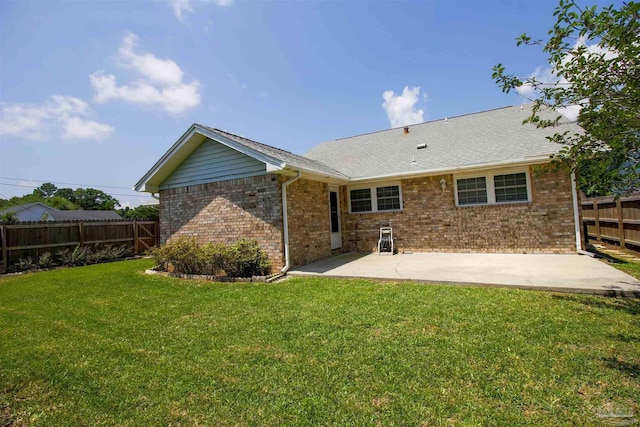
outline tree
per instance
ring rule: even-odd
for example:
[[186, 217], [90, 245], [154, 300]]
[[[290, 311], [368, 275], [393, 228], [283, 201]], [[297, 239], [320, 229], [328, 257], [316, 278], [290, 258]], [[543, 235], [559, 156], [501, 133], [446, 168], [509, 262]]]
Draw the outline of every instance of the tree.
[[54, 196], [54, 195], [58, 189], [54, 184], [50, 183], [46, 182], [48, 183], [43, 183], [40, 187], [36, 188], [33, 192], [35, 194], [39, 194], [43, 198], [48, 198]]
[[122, 217], [128, 219], [134, 220], [138, 220], [157, 221], [159, 218], [159, 209], [155, 206], [150, 206], [140, 205], [139, 207], [133, 208], [126, 207], [122, 209], [118, 210], [118, 214]]
[[622, 194], [640, 190], [640, 187], [640, 49], [640, 3], [626, 2], [618, 9], [611, 6], [600, 9], [596, 7], [581, 8], [572, 0], [560, 0], [554, 14], [556, 21], [546, 42], [535, 40], [525, 34], [517, 38], [517, 45], [541, 46], [547, 55], [551, 69], [547, 80], [535, 75], [527, 78], [520, 78], [513, 74], [506, 74], [502, 64], [494, 65], [492, 77], [504, 92], [516, 91], [528, 94], [533, 102], [532, 114], [524, 121], [542, 127], [555, 126], [561, 117], [556, 113], [550, 119], [545, 116], [547, 110], [565, 113], [579, 111], [577, 121], [584, 133], [557, 132], [550, 140], [566, 145], [554, 159], [569, 165], [573, 171], [579, 172], [580, 186], [587, 195]]
[[84, 210], [113, 210], [117, 206], [119, 206], [119, 201], [108, 194], [104, 193], [103, 191], [91, 188], [79, 188], [74, 191], [74, 203]]

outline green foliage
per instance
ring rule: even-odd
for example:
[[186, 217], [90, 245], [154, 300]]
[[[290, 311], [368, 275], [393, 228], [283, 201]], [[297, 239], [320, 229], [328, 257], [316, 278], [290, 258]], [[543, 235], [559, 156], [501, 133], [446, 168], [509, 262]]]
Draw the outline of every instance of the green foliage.
[[18, 222], [17, 215], [13, 212], [7, 212], [1, 215], [0, 216], [0, 223], [9, 224], [14, 224]]
[[151, 250], [151, 254], [160, 268], [165, 271], [189, 274], [197, 274], [216, 275], [223, 271], [230, 277], [243, 277], [262, 276], [268, 274], [270, 270], [270, 263], [266, 254], [259, 246], [255, 240], [242, 239], [229, 247], [223, 245], [210, 243], [201, 247], [194, 237], [181, 237], [171, 242]]
[[181, 237], [169, 243], [152, 249], [151, 254], [162, 269], [166, 271], [175, 271], [187, 274], [202, 274], [202, 252], [200, 247], [194, 237]]
[[58, 189], [54, 184], [50, 183], [46, 182], [48, 183], [44, 183], [39, 187], [34, 190], [34, 194], [36, 193], [40, 194], [43, 198], [48, 198], [54, 196], [54, 195]]
[[65, 249], [53, 254], [47, 251], [41, 255], [35, 263], [31, 257], [23, 258], [9, 267], [9, 271], [14, 272], [21, 272], [39, 269], [47, 269], [60, 266], [69, 267], [73, 267], [100, 263], [111, 262], [130, 257], [134, 254], [133, 248], [127, 245], [119, 246], [114, 246], [108, 245], [102, 248], [92, 248], [88, 246], [83, 246], [77, 245], [73, 250]]
[[148, 206], [142, 205], [132, 209], [132, 208], [127, 207], [118, 210], [118, 214], [125, 219], [136, 220], [157, 221], [159, 218], [159, 209], [155, 206]]
[[509, 92], [525, 85], [534, 90], [536, 96], [532, 113], [526, 121], [541, 127], [554, 126], [559, 118], [543, 119], [541, 114], [546, 110], [556, 111], [562, 107], [579, 106], [578, 124], [584, 129], [584, 133], [557, 133], [551, 140], [566, 145], [555, 160], [566, 163], [580, 173], [580, 187], [589, 195], [622, 194], [640, 190], [640, 184], [640, 97], [640, 3], [633, 2], [623, 3], [617, 10], [613, 5], [600, 9], [593, 7], [581, 8], [572, 0], [561, 0], [554, 13], [556, 21], [546, 42], [535, 40], [525, 34], [518, 37], [517, 44], [542, 47], [557, 78], [557, 82], [543, 82], [534, 77], [520, 78], [514, 74], [507, 74], [502, 63], [493, 67], [493, 78], [503, 91]]
[[58, 253], [58, 257], [60, 261], [61, 265], [68, 267], [80, 266], [85, 265], [89, 263], [90, 255], [90, 251], [88, 247], [84, 246], [77, 245], [73, 250], [66, 249]]
[[79, 188], [74, 191], [74, 198], [72, 202], [78, 205], [82, 210], [113, 210], [116, 206], [120, 206], [118, 200], [100, 190], [89, 188]]
[[223, 268], [228, 275], [234, 277], [243, 277], [260, 276], [268, 274], [270, 267], [270, 263], [266, 254], [259, 246], [255, 240], [242, 239], [230, 246], [227, 255]]
[[51, 253], [49, 252], [45, 252], [39, 257], [38, 262], [38, 267], [42, 269], [47, 269], [53, 267], [56, 263]]

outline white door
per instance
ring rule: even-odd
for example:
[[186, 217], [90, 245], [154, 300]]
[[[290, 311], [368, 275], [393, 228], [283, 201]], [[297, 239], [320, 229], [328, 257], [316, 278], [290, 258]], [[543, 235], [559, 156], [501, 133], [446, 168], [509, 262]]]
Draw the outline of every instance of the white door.
[[342, 241], [340, 227], [340, 216], [339, 201], [338, 192], [337, 188], [330, 188], [329, 191], [330, 230], [331, 236], [331, 249], [337, 249], [342, 247]]

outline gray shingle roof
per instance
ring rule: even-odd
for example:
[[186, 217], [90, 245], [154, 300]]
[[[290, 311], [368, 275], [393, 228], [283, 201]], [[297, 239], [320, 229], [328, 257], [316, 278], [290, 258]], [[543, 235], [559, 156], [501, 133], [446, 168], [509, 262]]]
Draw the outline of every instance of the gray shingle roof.
[[[548, 141], [546, 137], [565, 130], [576, 132], [581, 128], [565, 120], [555, 127], [538, 129], [532, 124], [522, 125], [523, 120], [530, 114], [532, 104], [521, 106], [513, 106], [413, 125], [409, 125], [409, 133], [405, 134], [402, 127], [327, 142], [317, 145], [303, 156], [328, 165], [353, 179], [455, 169], [547, 157], [561, 150], [561, 145]], [[417, 145], [427, 143], [427, 149], [416, 149]]]
[[268, 156], [283, 162], [290, 166], [297, 167], [307, 170], [314, 171], [346, 178], [343, 174], [321, 162], [309, 158], [294, 154], [288, 151], [257, 142], [222, 130], [197, 124], [201, 127], [220, 134], [236, 142]]

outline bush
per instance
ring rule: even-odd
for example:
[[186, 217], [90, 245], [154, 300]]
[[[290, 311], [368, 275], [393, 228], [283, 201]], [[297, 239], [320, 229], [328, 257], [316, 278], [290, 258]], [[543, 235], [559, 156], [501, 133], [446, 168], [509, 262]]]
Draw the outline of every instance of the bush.
[[266, 254], [259, 246], [255, 240], [242, 239], [229, 247], [219, 244], [209, 243], [203, 246], [199, 246], [195, 238], [182, 237], [178, 239], [159, 247], [153, 249], [151, 253], [160, 269], [165, 271], [189, 274], [197, 274], [216, 275], [223, 272], [232, 277], [246, 277], [267, 275], [270, 269], [270, 262]]
[[69, 267], [80, 266], [85, 265], [90, 263], [90, 256], [91, 252], [89, 248], [78, 245], [71, 252], [67, 249], [60, 252], [58, 255], [60, 262], [63, 266]]
[[158, 265], [165, 271], [170, 271], [174, 270], [180, 272], [188, 274], [201, 274], [202, 270], [202, 251], [195, 238], [180, 237], [179, 239], [154, 249], [151, 252]]
[[38, 266], [33, 261], [31, 257], [26, 257], [28, 258], [22, 258], [16, 263], [12, 265], [9, 269], [10, 272], [22, 272], [32, 270], [36, 268]]
[[255, 240], [241, 239], [229, 248], [226, 261], [223, 268], [228, 275], [234, 277], [241, 277], [262, 276], [268, 274], [270, 267], [270, 262], [266, 254], [259, 246]]
[[38, 262], [38, 267], [42, 269], [46, 269], [55, 266], [55, 261], [51, 253], [49, 252], [45, 252], [39, 257]]

